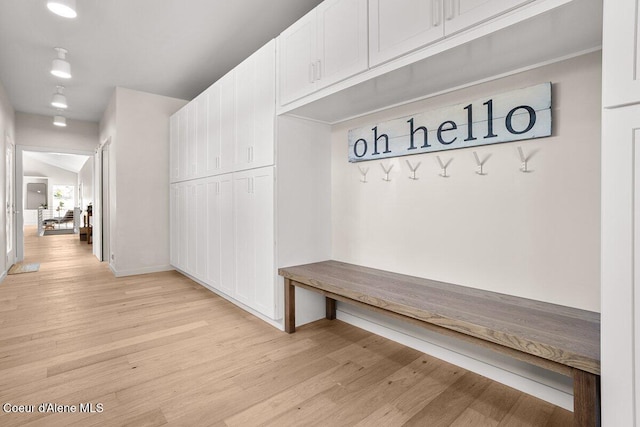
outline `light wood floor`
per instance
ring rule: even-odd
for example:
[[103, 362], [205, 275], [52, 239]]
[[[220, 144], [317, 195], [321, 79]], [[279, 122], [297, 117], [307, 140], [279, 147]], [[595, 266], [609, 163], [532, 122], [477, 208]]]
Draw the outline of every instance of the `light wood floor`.
[[[0, 425], [61, 426], [152, 426], [156, 425], [269, 426], [411, 425], [424, 426], [570, 426], [573, 414], [462, 369], [338, 321], [321, 321], [301, 328], [290, 336], [260, 321], [179, 274], [170, 272], [117, 279], [90, 254], [91, 247], [72, 235], [36, 237], [33, 229], [25, 233], [26, 262], [41, 262], [40, 272], [8, 276], [0, 285], [0, 403], [35, 405], [35, 413], [4, 414], [0, 409]], [[103, 413], [38, 413], [37, 405], [49, 402], [59, 404], [102, 403]]]

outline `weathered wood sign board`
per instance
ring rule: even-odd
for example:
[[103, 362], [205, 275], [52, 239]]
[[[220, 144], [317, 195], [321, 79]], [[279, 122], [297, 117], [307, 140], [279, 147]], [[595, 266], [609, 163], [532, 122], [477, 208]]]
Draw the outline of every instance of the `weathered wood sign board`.
[[486, 145], [551, 136], [551, 82], [542, 84], [436, 110], [404, 117], [370, 126], [350, 130], [348, 134], [349, 154], [349, 161], [354, 162]]

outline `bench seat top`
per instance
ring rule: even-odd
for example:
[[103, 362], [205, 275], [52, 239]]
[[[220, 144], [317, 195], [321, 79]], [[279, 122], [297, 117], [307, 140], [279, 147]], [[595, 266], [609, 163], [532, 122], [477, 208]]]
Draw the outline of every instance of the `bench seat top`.
[[600, 375], [600, 317], [599, 313], [518, 297], [379, 270], [331, 260], [322, 262], [278, 269], [280, 275], [291, 280], [322, 291], [458, 332], [584, 371]]

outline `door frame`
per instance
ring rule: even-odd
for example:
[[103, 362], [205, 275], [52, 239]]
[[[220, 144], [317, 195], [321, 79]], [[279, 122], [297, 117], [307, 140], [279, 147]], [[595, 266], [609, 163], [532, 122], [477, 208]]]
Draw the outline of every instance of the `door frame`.
[[[16, 217], [14, 227], [16, 239], [15, 245], [16, 253], [16, 262], [24, 261], [24, 218], [23, 214], [24, 198], [23, 188], [24, 186], [23, 152], [41, 152], [67, 154], [74, 154], [88, 156], [94, 158], [95, 152], [91, 151], [51, 147], [31, 146], [15, 145], [15, 162], [14, 160], [15, 170], [14, 188], [15, 196], [15, 206], [19, 207], [16, 211]], [[94, 192], [96, 187], [94, 181]]]
[[[5, 138], [5, 197], [6, 207], [5, 229], [9, 226], [9, 230], [4, 232], [6, 233], [5, 256], [6, 268], [7, 270], [18, 260], [16, 243], [17, 241], [16, 233], [17, 219], [16, 184], [16, 146], [10, 135], [6, 133]], [[11, 154], [8, 153], [11, 148]]]

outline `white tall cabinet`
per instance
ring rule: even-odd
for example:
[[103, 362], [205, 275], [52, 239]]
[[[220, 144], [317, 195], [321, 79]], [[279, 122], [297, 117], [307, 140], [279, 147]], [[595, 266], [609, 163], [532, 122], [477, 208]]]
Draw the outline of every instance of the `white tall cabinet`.
[[604, 0], [603, 52], [603, 94], [602, 163], [602, 261], [601, 265], [602, 323], [601, 329], [602, 351], [602, 424], [616, 426], [640, 424], [640, 309], [640, 81], [638, 75], [640, 9], [640, 0]]
[[[316, 196], [309, 188], [330, 188], [329, 137], [328, 126], [310, 122], [305, 125], [307, 136], [286, 133], [286, 124], [282, 133], [276, 129], [275, 103], [276, 93], [276, 60], [275, 41], [271, 41], [218, 81], [171, 117], [170, 206], [171, 263], [177, 269], [211, 289], [277, 326], [281, 324], [283, 295], [281, 279], [277, 275], [278, 262], [319, 261], [329, 258], [330, 227], [321, 227], [322, 223], [330, 223], [329, 199], [326, 195]], [[324, 213], [319, 221], [315, 216], [319, 211]], [[286, 256], [289, 252], [296, 254], [296, 259]]]

